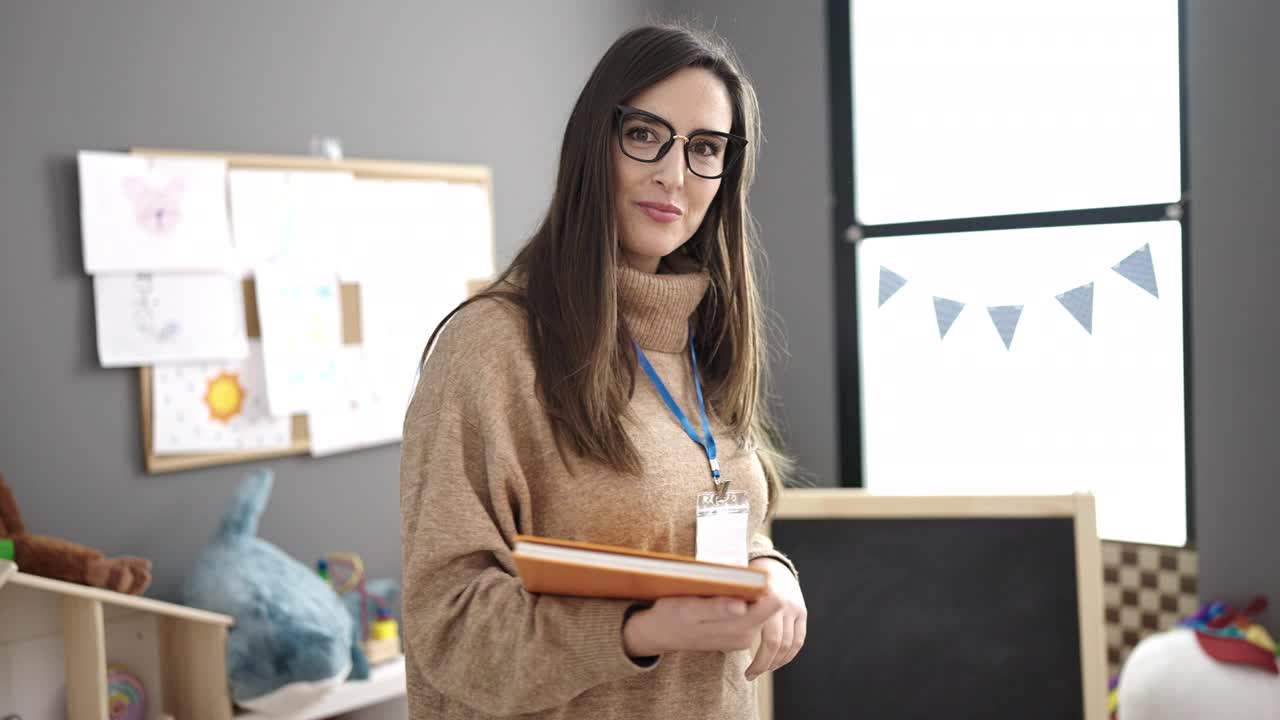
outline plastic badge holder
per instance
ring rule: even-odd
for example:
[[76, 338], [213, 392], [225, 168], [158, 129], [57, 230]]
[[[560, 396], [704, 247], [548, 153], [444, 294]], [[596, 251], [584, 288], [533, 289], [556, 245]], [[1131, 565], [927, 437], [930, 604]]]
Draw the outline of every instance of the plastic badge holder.
[[697, 498], [697, 530], [696, 534], [697, 560], [740, 566], [748, 565], [748, 527], [750, 510], [746, 492], [729, 492], [721, 491], [700, 493]]

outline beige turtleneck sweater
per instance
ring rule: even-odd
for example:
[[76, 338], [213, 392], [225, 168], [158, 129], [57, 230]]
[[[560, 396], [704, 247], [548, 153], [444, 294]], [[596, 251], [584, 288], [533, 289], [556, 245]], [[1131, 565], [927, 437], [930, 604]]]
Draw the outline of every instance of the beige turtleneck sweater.
[[[502, 301], [487, 299], [469, 305], [446, 326], [426, 365], [406, 418], [401, 470], [403, 565], [403, 617], [410, 716], [416, 720], [471, 720], [519, 715], [526, 718], [612, 720], [755, 719], [755, 688], [743, 675], [753, 656], [748, 652], [671, 652], [650, 663], [632, 661], [623, 650], [622, 625], [632, 602], [534, 595], [523, 590], [510, 554], [517, 533], [625, 546], [654, 551], [695, 555], [695, 494], [712, 489], [705, 452], [686, 435], [643, 373], [638, 372], [628, 429], [644, 463], [642, 477], [628, 477], [556, 449], [551, 424], [539, 402], [523, 311]], [[688, 321], [709, 286], [706, 273], [652, 275], [620, 267], [619, 306], [632, 333], [688, 417], [698, 418], [687, 344]], [[709, 407], [724, 477], [751, 499], [751, 557], [770, 556], [786, 562], [761, 532], [768, 489], [760, 462], [726, 435]]]

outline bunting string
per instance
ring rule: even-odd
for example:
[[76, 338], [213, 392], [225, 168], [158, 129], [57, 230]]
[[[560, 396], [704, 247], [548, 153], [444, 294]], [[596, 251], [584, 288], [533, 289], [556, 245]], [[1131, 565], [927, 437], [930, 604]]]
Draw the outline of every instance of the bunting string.
[[[1159, 295], [1149, 242], [1133, 252], [1111, 268], [1115, 272], [1158, 299]], [[1091, 336], [1093, 329], [1094, 281], [1055, 295], [1058, 302], [1080, 325]], [[1007, 350], [1011, 349], [1024, 305], [986, 306], [987, 313], [997, 333]], [[933, 295], [935, 315], [940, 340], [944, 340], [959, 315], [968, 306], [963, 301]], [[908, 279], [882, 265], [879, 271], [878, 307], [882, 307], [908, 283]]]

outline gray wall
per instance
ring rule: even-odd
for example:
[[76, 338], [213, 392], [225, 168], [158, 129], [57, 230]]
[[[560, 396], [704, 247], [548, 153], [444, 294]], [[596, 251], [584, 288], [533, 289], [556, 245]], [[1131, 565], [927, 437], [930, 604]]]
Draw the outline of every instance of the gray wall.
[[[1280, 64], [1280, 49], [1271, 30], [1280, 25], [1280, 6], [1268, 0], [1229, 1], [1191, 0], [1187, 19], [1191, 190], [1192, 389], [1196, 480], [1195, 514], [1199, 541], [1202, 596], [1242, 599], [1260, 593], [1280, 604], [1280, 368], [1280, 322], [1277, 318], [1277, 275], [1280, 271], [1280, 226], [1275, 209], [1280, 193], [1280, 146], [1275, 119], [1280, 113], [1280, 90], [1273, 72]], [[1271, 610], [1267, 625], [1280, 632], [1280, 611]]]
[[[643, 20], [652, 4], [637, 0], [563, 0], [553, 3], [502, 2], [499, 23], [492, 3], [154, 2], [24, 2], [0, 1], [0, 360], [0, 468], [16, 491], [31, 530], [66, 537], [119, 554], [139, 554], [154, 559], [157, 577], [151, 595], [171, 600], [247, 466], [148, 477], [141, 468], [136, 372], [101, 369], [96, 361], [91, 283], [82, 270], [74, 162], [77, 149], [117, 150], [137, 145], [303, 154], [315, 132], [342, 137], [349, 156], [489, 164], [495, 173], [499, 262], [507, 261], [542, 213], [550, 194], [564, 121], [590, 69], [611, 41], [627, 27]], [[334, 549], [362, 553], [373, 576], [399, 576], [398, 445], [318, 460], [297, 458], [271, 462], [277, 473], [276, 488], [261, 524], [261, 534], [305, 562]]]

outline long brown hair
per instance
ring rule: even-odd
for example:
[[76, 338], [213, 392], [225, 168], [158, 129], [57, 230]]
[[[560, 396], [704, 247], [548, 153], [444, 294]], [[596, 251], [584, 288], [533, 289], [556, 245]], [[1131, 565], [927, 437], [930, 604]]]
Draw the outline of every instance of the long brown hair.
[[[565, 129], [555, 191], [543, 223], [497, 281], [456, 309], [483, 298], [501, 298], [518, 304], [526, 311], [540, 397], [562, 446], [622, 473], [638, 474], [642, 463], [622, 424], [635, 388], [637, 362], [629, 333], [618, 313], [617, 277], [620, 255], [615, 217], [612, 165], [616, 107], [684, 67], [706, 68], [725, 84], [734, 110], [731, 132], [749, 139], [741, 158], [725, 176], [697, 232], [679, 250], [710, 272], [710, 290], [695, 311], [696, 347], [708, 404], [738, 442], [756, 449], [769, 481], [770, 496], [776, 496], [792, 466], [784, 454], [767, 406], [768, 364], [764, 314], [754, 268], [760, 253], [746, 198], [754, 177], [761, 135], [756, 94], [732, 52], [720, 38], [681, 27], [648, 25], [625, 33], [604, 54], [580, 94]], [[447, 318], [431, 337], [430, 348]], [[521, 288], [507, 281], [515, 275]]]

